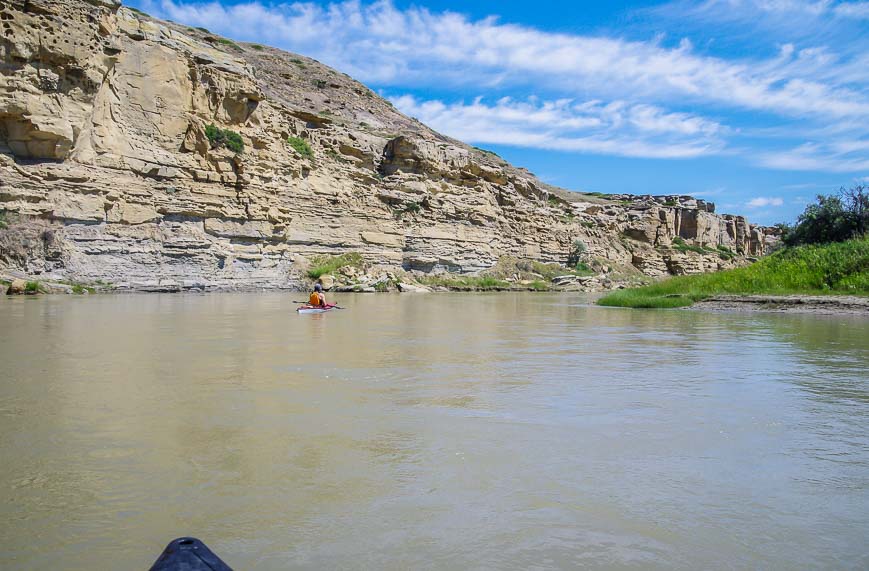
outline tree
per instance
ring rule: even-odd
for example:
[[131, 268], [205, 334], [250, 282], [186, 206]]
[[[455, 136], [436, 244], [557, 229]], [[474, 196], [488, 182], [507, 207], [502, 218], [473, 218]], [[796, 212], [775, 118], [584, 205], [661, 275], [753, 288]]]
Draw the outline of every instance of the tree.
[[869, 186], [862, 184], [852, 186], [850, 189], [841, 188], [839, 192], [845, 208], [852, 215], [855, 235], [862, 237], [866, 236], [867, 228], [869, 228]]
[[809, 204], [798, 218], [794, 227], [783, 228], [785, 232], [783, 238], [784, 243], [789, 246], [803, 244], [838, 242], [865, 235], [869, 226], [869, 190], [866, 185], [855, 185], [849, 189], [841, 188], [838, 194], [826, 196], [818, 195], [814, 204]]

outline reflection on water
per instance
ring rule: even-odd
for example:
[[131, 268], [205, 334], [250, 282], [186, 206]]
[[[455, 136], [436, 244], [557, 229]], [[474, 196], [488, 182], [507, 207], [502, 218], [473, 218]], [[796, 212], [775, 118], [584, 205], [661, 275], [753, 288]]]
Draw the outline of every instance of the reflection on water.
[[339, 300], [348, 310], [298, 317], [285, 294], [53, 297], [0, 300], [0, 324], [6, 335], [0, 347], [0, 569], [146, 568], [173, 536], [195, 534], [238, 569], [337, 568], [707, 568], [866, 568], [869, 564], [865, 540], [869, 516], [869, 322], [860, 318], [605, 309], [589, 306], [581, 296], [501, 295], [358, 296]]

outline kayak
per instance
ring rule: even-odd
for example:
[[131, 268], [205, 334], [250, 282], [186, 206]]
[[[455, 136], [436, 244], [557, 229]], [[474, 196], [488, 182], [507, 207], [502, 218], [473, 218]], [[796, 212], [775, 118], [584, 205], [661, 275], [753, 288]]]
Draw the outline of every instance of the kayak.
[[335, 309], [336, 305], [334, 304], [328, 304], [324, 307], [313, 306], [308, 304], [306, 304], [299, 307], [296, 311], [300, 314], [305, 314], [324, 313]]

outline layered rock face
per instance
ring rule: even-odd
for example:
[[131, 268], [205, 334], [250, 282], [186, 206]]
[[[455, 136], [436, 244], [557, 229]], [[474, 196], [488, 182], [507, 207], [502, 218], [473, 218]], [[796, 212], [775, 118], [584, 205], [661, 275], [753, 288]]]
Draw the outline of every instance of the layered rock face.
[[[0, 204], [6, 227], [0, 230], [0, 268], [82, 282], [103, 281], [131, 289], [234, 289], [299, 287], [306, 258], [357, 251], [370, 263], [394, 270], [476, 272], [492, 267], [502, 256], [564, 263], [577, 240], [587, 246], [586, 258], [602, 269], [635, 269], [649, 275], [706, 271], [728, 267], [764, 253], [769, 236], [740, 217], [715, 214], [713, 205], [687, 197], [594, 196], [552, 188], [495, 156], [440, 135], [400, 113], [365, 86], [313, 60], [254, 44], [237, 45], [204, 31], [152, 19], [107, 0], [0, 0]], [[238, 132], [243, 148], [239, 153], [221, 144], [213, 129]]]

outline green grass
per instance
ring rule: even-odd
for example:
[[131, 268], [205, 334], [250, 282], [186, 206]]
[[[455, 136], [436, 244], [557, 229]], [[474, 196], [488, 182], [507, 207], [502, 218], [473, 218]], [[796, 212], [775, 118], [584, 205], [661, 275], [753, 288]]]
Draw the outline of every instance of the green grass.
[[313, 158], [313, 152], [308, 142], [303, 139], [293, 136], [287, 138], [287, 143], [297, 152], [304, 158]]
[[492, 276], [469, 276], [465, 277], [447, 276], [425, 276], [418, 280], [424, 285], [435, 287], [445, 287], [449, 289], [485, 291], [510, 289], [510, 283]]
[[598, 300], [599, 305], [641, 308], [670, 308], [687, 306], [712, 296], [724, 294], [743, 295], [761, 294], [774, 295], [802, 294], [815, 295], [832, 294], [869, 295], [869, 239], [854, 239], [846, 242], [788, 248], [776, 252], [747, 267], [707, 274], [675, 277], [645, 287], [616, 291]]
[[230, 40], [226, 38], [218, 38], [217, 41], [218, 43], [232, 48], [239, 51], [242, 51], [242, 48], [237, 44], [231, 40]]
[[244, 144], [240, 134], [234, 131], [226, 129], [221, 129], [212, 124], [208, 124], [205, 129], [205, 133], [213, 149], [214, 148], [223, 146], [238, 154], [242, 152], [244, 148]]
[[35, 281], [27, 281], [25, 287], [25, 293], [40, 293], [40, 286], [39, 282]]
[[264, 46], [257, 44], [251, 44], [250, 47], [255, 50], [258, 51], [262, 51], [265, 49]]
[[498, 154], [493, 151], [479, 147], [475, 146], [472, 148], [485, 154], [500, 158], [501, 158]]
[[326, 274], [330, 274], [345, 266], [361, 267], [363, 264], [363, 260], [360, 254], [353, 252], [343, 254], [336, 256], [320, 256], [313, 258], [311, 266], [307, 273], [308, 277], [312, 279], [316, 279]]
[[675, 237], [672, 242], [672, 248], [680, 252], [685, 253], [689, 251], [702, 254], [707, 252], [708, 250], [700, 246], [690, 245], [685, 242], [681, 237]]
[[536, 280], [532, 282], [527, 286], [530, 290], [537, 291], [550, 291], [550, 284], [542, 280]]

